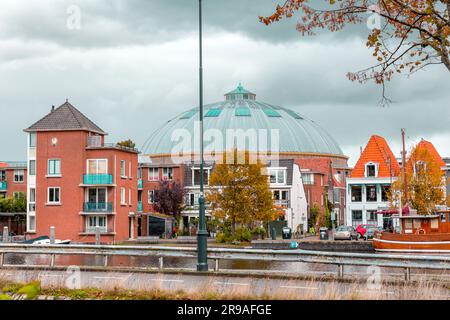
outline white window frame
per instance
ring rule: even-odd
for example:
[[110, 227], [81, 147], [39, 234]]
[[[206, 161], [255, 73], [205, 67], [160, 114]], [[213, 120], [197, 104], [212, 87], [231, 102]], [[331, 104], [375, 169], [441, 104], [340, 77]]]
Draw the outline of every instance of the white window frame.
[[132, 176], [132, 164], [130, 160], [129, 163], [129, 172], [128, 176], [131, 180]]
[[[48, 187], [47, 192], [47, 204], [61, 204], [61, 187]], [[50, 191], [51, 189], [58, 190], [58, 201], [50, 201]]]
[[[31, 176], [35, 176], [36, 174], [36, 160], [32, 159], [33, 160], [29, 160], [29, 175]], [[31, 170], [32, 166], [31, 167], [31, 163], [34, 163], [34, 167], [33, 170]]]
[[[369, 162], [365, 164], [365, 177], [368, 178], [374, 178], [378, 177], [378, 163], [373, 162]], [[374, 166], [375, 168], [375, 175], [373, 176], [369, 176], [368, 173], [368, 166]]]
[[[287, 183], [287, 169], [285, 168], [281, 168], [272, 167], [268, 168], [268, 175], [269, 183], [272, 185], [286, 185]], [[275, 172], [275, 182], [271, 182], [270, 179], [272, 175], [273, 172]], [[282, 172], [283, 178], [283, 182], [278, 182], [280, 172]]]
[[[302, 173], [302, 178], [304, 186], [305, 185], [314, 185], [314, 173], [308, 172], [304, 172], [306, 173]], [[305, 177], [310, 177], [310, 179], [305, 179]]]
[[153, 204], [155, 203], [154, 198], [155, 194], [155, 190], [148, 190], [147, 198], [148, 202], [148, 204]]
[[[193, 167], [191, 171], [192, 182], [192, 186], [199, 186], [199, 184], [196, 185], [195, 182], [195, 172], [196, 170], [200, 171], [200, 167]], [[207, 171], [207, 178], [205, 182], [204, 180], [204, 184], [205, 186], [209, 185], [210, 174], [211, 168], [205, 168], [202, 170]]]
[[[25, 171], [22, 169], [15, 169], [13, 173], [14, 174], [13, 179], [14, 182], [17, 183], [23, 183], [24, 181]], [[16, 180], [16, 176], [21, 176], [21, 180]]]
[[[60, 177], [61, 175], [61, 159], [48, 159], [47, 164], [47, 176], [55, 177]], [[59, 162], [59, 173], [53, 172], [52, 174], [50, 171], [50, 165], [51, 161], [53, 164], [53, 169], [57, 168], [56, 167], [55, 163]]]
[[[108, 166], [108, 159], [87, 159], [86, 162], [87, 169], [86, 170], [87, 174], [108, 174], [109, 167]], [[101, 161], [107, 162], [106, 163], [106, 172], [104, 173], [100, 173], [98, 172], [99, 167], [98, 163]], [[96, 172], [90, 172], [90, 168], [89, 163], [91, 161], [95, 161], [96, 163]]]
[[[28, 209], [28, 212], [36, 212], [36, 188], [30, 188], [29, 191]], [[33, 210], [31, 209], [32, 207], [33, 209]]]
[[126, 160], [121, 160], [120, 167], [120, 172], [121, 178], [127, 178], [126, 173]]
[[[34, 149], [35, 147], [36, 149], [37, 140], [37, 136], [36, 132], [31, 132], [29, 135], [29, 147]], [[31, 138], [34, 137], [34, 139]], [[34, 143], [31, 142], [35, 141], [34, 142]]]
[[[90, 216], [87, 216], [86, 219], [86, 232], [89, 233], [93, 233], [95, 232], [97, 227], [99, 227], [101, 233], [106, 233], [108, 228], [108, 219], [106, 215], [94, 215]], [[105, 224], [103, 225], [105, 226], [101, 226], [99, 222], [100, 222], [100, 218], [104, 219]], [[96, 224], [92, 225], [90, 223], [93, 219], [95, 222], [95, 223]]]
[[132, 193], [131, 189], [129, 189], [128, 198], [128, 205], [130, 205], [131, 207], [132, 203]]
[[121, 187], [120, 192], [120, 199], [121, 205], [126, 205], [126, 191], [124, 187]]
[[[163, 169], [162, 176], [163, 180], [169, 180], [169, 181], [174, 179], [174, 168], [172, 167], [166, 167], [164, 168]], [[169, 172], [171, 172], [172, 177], [170, 179], [169, 176]], [[166, 170], [166, 174], [165, 172]]]
[[[159, 168], [154, 168], [154, 167], [152, 168], [148, 168], [148, 181], [158, 181], [159, 179]], [[152, 173], [152, 176], [150, 173], [152, 170], [153, 174], [156, 169], [156, 179], [155, 177]]]

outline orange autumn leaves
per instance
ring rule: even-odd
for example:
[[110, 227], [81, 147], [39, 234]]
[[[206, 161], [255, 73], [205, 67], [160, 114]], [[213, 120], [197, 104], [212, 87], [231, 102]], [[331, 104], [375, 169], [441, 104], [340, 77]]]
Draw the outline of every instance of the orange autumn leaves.
[[379, 25], [372, 26], [368, 31], [367, 46], [372, 49], [372, 53], [376, 60], [374, 65], [356, 72], [347, 73], [349, 80], [363, 82], [371, 79], [380, 84], [390, 80], [395, 73], [412, 73], [432, 64], [443, 64], [450, 72], [450, 61], [449, 57], [450, 43], [450, 21], [449, 17], [450, 5], [450, 0], [380, 0], [376, 1], [362, 0], [286, 0], [283, 5], [278, 5], [272, 15], [265, 17], [260, 17], [260, 21], [267, 25], [279, 21], [284, 17], [292, 17], [296, 12], [300, 15], [296, 29], [304, 35], [314, 35], [317, 30], [326, 29], [332, 32], [340, 30], [349, 24], [365, 24], [370, 18], [375, 16], [379, 17]]

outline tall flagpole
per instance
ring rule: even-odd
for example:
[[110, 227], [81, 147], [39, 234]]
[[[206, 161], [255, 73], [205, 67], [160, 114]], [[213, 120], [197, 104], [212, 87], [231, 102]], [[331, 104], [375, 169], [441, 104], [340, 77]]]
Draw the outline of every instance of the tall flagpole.
[[200, 184], [199, 207], [199, 229], [197, 235], [197, 244], [198, 256], [197, 271], [203, 272], [208, 271], [207, 252], [207, 236], [205, 216], [204, 182], [204, 152], [203, 129], [203, 73], [202, 50], [202, 0], [199, 0], [199, 100], [200, 104], [199, 108], [200, 124], [200, 155], [201, 159], [200, 166]]

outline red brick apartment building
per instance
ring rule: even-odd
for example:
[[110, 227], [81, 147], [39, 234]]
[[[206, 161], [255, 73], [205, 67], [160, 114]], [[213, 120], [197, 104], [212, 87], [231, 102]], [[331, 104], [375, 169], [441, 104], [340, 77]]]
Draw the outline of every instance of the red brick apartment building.
[[[21, 195], [26, 195], [27, 189], [27, 162], [4, 162], [0, 161], [0, 198], [19, 197]], [[0, 232], [2, 232], [4, 226], [7, 226], [10, 233], [14, 235], [22, 235], [25, 231], [25, 222], [26, 212], [20, 213], [4, 212], [0, 212]]]
[[181, 186], [183, 186], [184, 166], [172, 164], [154, 164], [145, 162], [139, 163], [138, 174], [139, 178], [138, 203], [138, 236], [155, 236], [161, 234], [170, 228], [166, 227], [165, 224], [172, 219], [171, 217], [162, 215], [157, 212], [154, 207], [154, 202], [155, 190], [158, 190], [160, 183], [165, 180], [176, 182]]
[[52, 107], [51, 112], [25, 130], [28, 134], [27, 193], [27, 234], [33, 236], [49, 235], [50, 227], [54, 225], [57, 239], [69, 239], [73, 242], [91, 243], [95, 241], [95, 230], [100, 229], [102, 242], [111, 243], [135, 238], [137, 234], [137, 225], [136, 220], [138, 179], [137, 174], [138, 150], [105, 143], [106, 133], [67, 101], [57, 108]]

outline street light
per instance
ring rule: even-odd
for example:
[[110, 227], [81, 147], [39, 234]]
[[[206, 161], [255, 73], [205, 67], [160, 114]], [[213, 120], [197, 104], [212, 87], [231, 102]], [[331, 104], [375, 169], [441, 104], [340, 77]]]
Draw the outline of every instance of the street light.
[[202, 272], [208, 271], [207, 252], [207, 236], [205, 216], [204, 182], [204, 152], [203, 129], [203, 74], [202, 51], [202, 0], [199, 0], [199, 99], [200, 107], [199, 105], [200, 129], [200, 155], [201, 159], [200, 166], [200, 186], [199, 207], [199, 229], [197, 235], [197, 248], [198, 254], [197, 271]]

